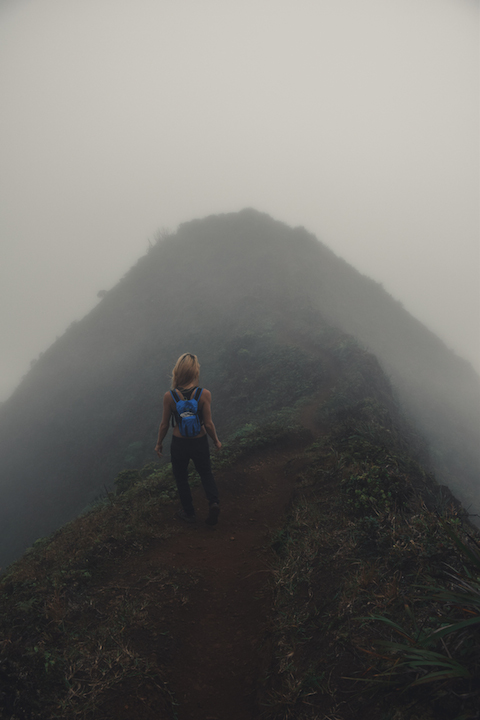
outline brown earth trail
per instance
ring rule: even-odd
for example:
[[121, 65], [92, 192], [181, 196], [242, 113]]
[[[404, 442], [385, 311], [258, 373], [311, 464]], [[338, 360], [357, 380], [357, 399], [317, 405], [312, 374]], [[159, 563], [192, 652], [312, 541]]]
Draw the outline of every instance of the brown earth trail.
[[[174, 700], [177, 720], [252, 720], [260, 715], [258, 692], [268, 667], [270, 653], [267, 640], [271, 593], [269, 579], [270, 542], [274, 531], [281, 526], [294, 488], [294, 478], [286, 469], [287, 465], [301, 450], [299, 445], [256, 454], [225, 473], [217, 475], [222, 509], [218, 525], [213, 529], [205, 525], [206, 505], [201, 486], [193, 491], [198, 520], [195, 525], [185, 524], [166, 515], [163, 521], [171, 535], [135, 560], [122, 577], [122, 587], [134, 588], [139, 581], [166, 568], [196, 578], [166, 606], [161, 601], [149, 609], [149, 631], [131, 632], [131, 646], [136, 652], [162, 662]], [[122, 720], [157, 720], [171, 718], [170, 710], [162, 709], [158, 690], [148, 684], [143, 687], [127, 686], [105, 702], [96, 718]], [[172, 642], [166, 642], [164, 629], [167, 624]]]

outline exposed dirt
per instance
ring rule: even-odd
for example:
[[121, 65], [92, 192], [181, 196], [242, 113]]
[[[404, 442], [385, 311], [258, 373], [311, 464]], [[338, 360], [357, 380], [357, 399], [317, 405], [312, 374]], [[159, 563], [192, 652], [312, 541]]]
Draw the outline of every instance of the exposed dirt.
[[[264, 676], [270, 654], [268, 646], [268, 620], [271, 603], [269, 577], [270, 540], [276, 528], [282, 525], [285, 512], [292, 495], [294, 479], [285, 469], [293, 457], [301, 451], [299, 447], [282, 447], [251, 458], [217, 479], [221, 500], [221, 513], [218, 525], [212, 529], [204, 523], [207, 507], [201, 486], [193, 492], [198, 521], [193, 526], [171, 518], [171, 512], [158, 520], [173, 531], [169, 537], [135, 560], [122, 576], [122, 587], [134, 587], [140, 578], [151, 576], [155, 569], [168, 568], [184, 572], [196, 579], [167, 609], [160, 603], [157, 609], [149, 612], [152, 633], [132, 632], [131, 645], [144, 656], [167, 657], [168, 684], [174, 695], [178, 720], [248, 720], [259, 717], [258, 697], [259, 683]], [[147, 683], [142, 692], [132, 686], [108, 699], [98, 717], [120, 720], [148, 720], [171, 717], [162, 710], [159, 690]], [[167, 647], [163, 629], [167, 620], [174, 646]]]
[[256, 704], [256, 683], [262, 668], [262, 648], [258, 645], [263, 640], [270, 602], [266, 582], [268, 572], [266, 544], [268, 535], [279, 523], [291, 494], [291, 485], [281, 470], [286, 458], [279, 456], [262, 460], [236, 474], [230, 481], [231, 489], [225, 495], [221, 523], [215, 532], [200, 528], [196, 535], [193, 554], [190, 547], [181, 551], [183, 564], [192, 568], [202, 567], [205, 583], [194, 603], [178, 616], [176, 630], [182, 640], [174, 659], [174, 665], [183, 670], [173, 676], [171, 686], [180, 703], [179, 720], [194, 718], [225, 718], [227, 709], [231, 720], [243, 720], [254, 716]]

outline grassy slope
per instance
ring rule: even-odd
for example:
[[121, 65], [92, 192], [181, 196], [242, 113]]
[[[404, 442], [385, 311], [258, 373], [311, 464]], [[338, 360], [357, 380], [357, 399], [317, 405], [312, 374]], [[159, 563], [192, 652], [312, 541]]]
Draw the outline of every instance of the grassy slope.
[[[471, 717], [478, 697], [469, 677], [455, 677], [399, 692], [411, 680], [425, 675], [425, 668], [396, 670], [389, 652], [379, 652], [374, 640], [399, 637], [388, 624], [363, 622], [360, 617], [382, 612], [405, 628], [405, 635], [437, 629], [447, 614], [473, 618], [475, 610], [428, 600], [415, 582], [449, 585], [444, 563], [460, 571], [464, 560], [447, 531], [452, 526], [462, 538], [470, 531], [450, 493], [438, 487], [421, 465], [423, 445], [403, 421], [377, 362], [347, 337], [327, 329], [290, 347], [276, 342], [277, 333], [247, 334], [227, 346], [217, 369], [218, 386], [232, 397], [231, 415], [244, 425], [234, 428], [217, 465], [217, 474], [229, 475], [248, 465], [249, 457], [298, 438], [283, 468], [296, 488], [288, 513], [271, 540], [272, 608], [264, 623], [269, 655], [259, 696], [262, 717], [272, 719], [321, 717], [402, 719]], [[155, 595], [150, 594], [152, 577], [139, 576], [135, 592], [120, 591], [126, 567], [139, 564], [147, 548], [165, 540], [165, 529], [157, 519], [176, 497], [169, 469], [148, 469], [123, 481], [133, 486], [121, 495], [106, 497], [99, 506], [36, 545], [2, 580], [1, 704], [4, 718], [105, 717], [99, 709], [126, 682], [135, 693], [151, 693], [163, 718], [174, 718], [174, 706], [163, 661], [133, 650], [126, 638], [133, 628], [176, 640], [167, 621], [153, 628], [148, 608], [176, 605], [182, 597], [195, 594], [199, 577], [174, 565], [155, 573]], [[433, 648], [466, 665], [466, 675], [478, 673], [478, 635], [472, 627], [467, 642], [461, 634], [444, 639]], [[310, 426], [314, 407], [318, 439], [305, 448], [306, 436], [295, 423], [295, 413]], [[395, 681], [392, 686], [365, 685], [362, 681], [371, 677]], [[297, 401], [297, 409], [285, 408], [285, 396]], [[268, 377], [253, 372], [252, 366], [269, 369]]]
[[[276, 539], [276, 655], [272, 668], [275, 708], [272, 717], [300, 720], [319, 717], [352, 718], [410, 719], [475, 718], [478, 700], [479, 591], [480, 556], [458, 547], [461, 541], [478, 549], [479, 538], [463, 520], [462, 510], [446, 488], [439, 487], [418, 461], [421, 449], [398, 414], [373, 358], [353, 350], [356, 358], [328, 400], [320, 407], [320, 420], [330, 428], [303, 456], [297, 479], [298, 490], [288, 520]], [[460, 586], [454, 574], [467, 577], [471, 593], [450, 591], [451, 604], [426, 586], [446, 589]], [[439, 628], [467, 620], [477, 623], [436, 641]], [[429, 673], [442, 671], [444, 675], [430, 681]], [[385, 620], [367, 620], [377, 616]]]

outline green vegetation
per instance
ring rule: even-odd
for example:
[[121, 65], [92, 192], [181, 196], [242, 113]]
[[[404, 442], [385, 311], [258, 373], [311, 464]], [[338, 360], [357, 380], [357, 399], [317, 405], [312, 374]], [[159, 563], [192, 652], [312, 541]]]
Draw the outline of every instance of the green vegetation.
[[319, 409], [319, 416], [331, 429], [310, 448], [301, 473], [296, 478], [298, 490], [287, 523], [272, 543], [278, 559], [275, 563], [275, 654], [266, 701], [270, 705], [270, 718], [306, 720], [321, 711], [332, 717], [362, 717], [363, 712], [383, 720], [409, 720], [424, 718], [467, 720], [476, 717], [479, 695], [477, 686], [480, 636], [478, 553], [469, 549], [473, 532], [464, 524], [456, 501], [425, 472], [407, 443], [402, 421], [392, 400], [385, 406], [385, 385], [370, 358], [357, 349], [348, 362], [338, 393], [334, 392]]
[[[416, 588], [424, 593], [423, 599], [435, 607], [437, 613], [430, 616], [420, 625], [414, 612], [409, 612], [409, 627], [402, 627], [388, 618], [379, 616], [372, 618], [387, 624], [397, 635], [397, 642], [378, 640], [377, 645], [391, 656], [387, 667], [374, 679], [378, 684], [397, 690], [401, 688], [411, 689], [424, 685], [431, 685], [431, 696], [443, 703], [447, 700], [452, 708], [451, 698], [460, 696], [476, 703], [480, 696], [477, 681], [480, 670], [479, 650], [480, 644], [480, 558], [478, 539], [467, 536], [473, 547], [465, 544], [454, 529], [457, 523], [443, 521], [442, 525], [447, 535], [462, 553], [464, 565], [462, 571], [447, 572], [446, 577], [448, 584], [441, 585], [420, 586]], [[464, 712], [457, 717], [467, 717]]]
[[[259, 332], [248, 332], [226, 344], [217, 361], [215, 390], [221, 422], [231, 429], [221, 454], [214, 457], [216, 472], [229, 473], [252, 457], [277, 448], [289, 453], [284, 472], [295, 481], [295, 492], [282, 526], [271, 536], [272, 606], [264, 641], [271, 655], [260, 698], [264, 720], [311, 720], [319, 716], [351, 720], [367, 716], [373, 720], [465, 720], [476, 717], [478, 669], [480, 579], [475, 536], [450, 493], [437, 485], [422, 463], [426, 455], [423, 443], [405, 422], [377, 361], [353, 341], [332, 328], [297, 336], [297, 345], [285, 343], [271, 327]], [[157, 711], [173, 720], [175, 707], [168, 676], [169, 649], [176, 639], [169, 618], [169, 609], [186, 603], [203, 581], [201, 574], [157, 562], [139, 577], [135, 572], [139, 556], [165, 541], [165, 531], [158, 519], [177, 497], [170, 467], [148, 464], [140, 470], [129, 468], [116, 475], [115, 487], [90, 510], [49, 537], [39, 541], [4, 576], [0, 585], [0, 672], [2, 680], [1, 709], [7, 720], [66, 718], [94, 719], [120, 688], [151, 698]], [[154, 633], [156, 655], [146, 654], [136, 639]], [[312, 440], [312, 417], [318, 437]]]
[[134, 488], [127, 490], [123, 481], [118, 484], [123, 491], [117, 498], [111, 495], [89, 512], [66, 526], [50, 537], [37, 542], [3, 578], [0, 588], [1, 614], [0, 618], [1, 636], [2, 699], [3, 717], [89, 718], [97, 706], [97, 698], [129, 677], [138, 676], [151, 683], [159, 683], [158, 668], [152, 669], [147, 660], [131, 650], [127, 634], [144, 623], [147, 608], [153, 603], [152, 589], [166, 588], [174, 596], [185, 589], [185, 580], [172, 570], [161, 570], [152, 578], [144, 578], [144, 587], [102, 586], [101, 576], [107, 566], [141, 552], [152, 539], [161, 539], [162, 533], [155, 522], [155, 515], [161, 505], [172, 501], [175, 492], [171, 474], [164, 470], [150, 475], [147, 468]]

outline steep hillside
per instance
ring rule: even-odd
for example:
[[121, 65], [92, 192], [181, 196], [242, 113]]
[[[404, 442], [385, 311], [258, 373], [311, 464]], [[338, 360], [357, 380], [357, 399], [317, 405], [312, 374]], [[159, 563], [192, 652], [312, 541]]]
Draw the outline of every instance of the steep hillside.
[[[180, 226], [178, 232], [159, 241], [101, 301], [89, 315], [73, 325], [37, 362], [8, 402], [2, 406], [0, 416], [0, 529], [3, 567], [34, 541], [72, 518], [108, 488], [119, 471], [151, 461], [160, 408], [160, 397], [168, 385], [168, 374], [177, 356], [188, 349], [198, 354], [205, 369], [201, 381], [215, 393], [215, 416], [221, 434], [233, 429], [247, 415], [252, 391], [271, 396], [273, 379], [270, 354], [247, 344], [237, 361], [244, 374], [239, 384], [229, 384], [222, 355], [230, 342], [234, 345], [246, 330], [268, 332], [287, 362], [296, 362], [307, 350], [304, 339], [295, 351], [295, 333], [325, 328], [328, 322], [354, 335], [363, 345], [374, 351], [392, 380], [407, 413], [414, 418], [431, 445], [431, 455], [442, 482], [448, 482], [467, 505], [478, 500], [478, 442], [480, 391], [478, 376], [394, 301], [381, 287], [358, 273], [302, 228], [293, 229], [251, 209], [237, 213], [198, 220]], [[252, 370], [260, 364], [264, 369], [261, 384], [251, 385]], [[295, 387], [282, 388], [282, 374], [275, 376], [275, 391], [297, 393]], [[310, 368], [299, 368], [298, 383], [310, 377]], [[230, 409], [232, 395], [235, 401], [235, 414]]]
[[[315, 720], [320, 717], [341, 720], [473, 720], [478, 702], [479, 630], [478, 541], [451, 495], [422, 466], [423, 443], [405, 421], [376, 359], [339, 331], [327, 329], [289, 332], [290, 339], [265, 329], [243, 333], [224, 345], [216, 368], [218, 394], [229, 393], [233, 403], [223, 425], [237, 426], [214, 459], [222, 509], [219, 526], [181, 524], [173, 518], [176, 494], [170, 468], [150, 466], [118, 477], [117, 489], [87, 513], [38, 543], [0, 580], [0, 716], [6, 720], [192, 720]], [[193, 496], [199, 518], [205, 511], [205, 501], [197, 486]]]

